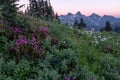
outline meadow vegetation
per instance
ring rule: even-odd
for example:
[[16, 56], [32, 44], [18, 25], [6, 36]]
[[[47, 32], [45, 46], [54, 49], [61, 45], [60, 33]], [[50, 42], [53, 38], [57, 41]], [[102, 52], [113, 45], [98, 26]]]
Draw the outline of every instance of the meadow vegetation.
[[[30, 26], [19, 27], [15, 27], [7, 26], [3, 24], [0, 24], [0, 76], [1, 80], [16, 80], [14, 79], [21, 80], [119, 80], [120, 78], [120, 37], [118, 34], [111, 32], [97, 32], [74, 29], [70, 29], [68, 26], [62, 25], [52, 21], [47, 21], [41, 20], [27, 16], [25, 18], [28, 22]], [[23, 24], [25, 24], [24, 21]], [[22, 23], [19, 24], [22, 25]]]
[[[5, 19], [5, 15], [2, 15], [2, 11], [1, 9], [0, 16], [0, 80], [120, 80], [120, 35], [116, 33], [112, 32], [99, 32], [89, 31], [78, 29], [72, 29], [65, 25], [60, 24], [54, 19], [45, 20], [34, 16], [31, 16], [27, 15], [17, 12], [15, 16], [12, 14], [5, 14], [10, 16], [6, 18]], [[12, 18], [13, 15], [15, 19], [10, 19]], [[16, 6], [12, 6], [13, 9]], [[9, 22], [9, 20], [14, 22]]]

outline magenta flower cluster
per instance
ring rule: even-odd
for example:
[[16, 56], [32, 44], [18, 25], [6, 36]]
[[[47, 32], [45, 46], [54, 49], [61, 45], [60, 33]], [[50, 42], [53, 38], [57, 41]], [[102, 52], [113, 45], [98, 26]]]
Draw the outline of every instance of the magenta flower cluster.
[[76, 77], [71, 78], [69, 77], [65, 77], [64, 76], [65, 80], [76, 80]]
[[65, 75], [64, 74], [64, 79], [67, 80], [76, 80], [77, 78], [78, 77], [74, 77], [72, 78], [68, 77]]
[[[53, 34], [49, 35], [49, 29], [47, 27], [41, 28], [33, 28], [31, 32], [32, 32], [30, 36], [30, 33], [27, 33], [26, 30], [21, 29], [23, 28], [17, 27], [10, 27], [9, 30], [11, 34], [10, 33], [11, 37], [9, 37], [15, 41], [15, 45], [11, 44], [9, 46], [9, 50], [13, 52], [14, 51], [16, 53], [20, 53], [17, 55], [22, 56], [23, 56], [27, 54], [30, 54], [35, 57], [40, 57], [44, 55], [45, 51], [45, 50], [42, 45], [42, 44], [47, 37], [49, 36], [51, 37], [51, 41], [53, 45], [57, 43], [58, 42], [56, 38], [55, 38]], [[26, 49], [27, 48], [29, 49]]]
[[32, 45], [33, 45], [36, 40], [34, 36], [32, 36], [32, 38], [29, 43]]
[[26, 37], [22, 37], [24, 38], [21, 38], [17, 40], [16, 41], [16, 46], [19, 46], [27, 44], [27, 40]]
[[45, 27], [46, 28], [40, 28], [40, 31], [44, 32], [48, 32], [49, 30], [49, 29]]
[[33, 51], [37, 52], [35, 51], [37, 51], [38, 55], [41, 54], [45, 53], [44, 52], [44, 51], [41, 46], [41, 42], [34, 37], [34, 35], [32, 35], [32, 38], [29, 42], [29, 43], [32, 47]]
[[65, 80], [72, 80], [68, 77], [65, 77]]
[[22, 33], [23, 31], [21, 28], [17, 27], [9, 27], [9, 30], [13, 32], [15, 32]]
[[32, 38], [29, 42], [30, 45], [32, 45], [33, 49], [37, 50], [39, 47], [39, 43], [37, 42], [35, 37], [33, 35]]

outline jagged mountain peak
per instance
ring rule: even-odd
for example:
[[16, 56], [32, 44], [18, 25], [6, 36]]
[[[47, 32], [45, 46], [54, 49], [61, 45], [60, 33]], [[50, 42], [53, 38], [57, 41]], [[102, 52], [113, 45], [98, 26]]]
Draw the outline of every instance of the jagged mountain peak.
[[67, 15], [73, 15], [73, 14], [69, 12]]
[[77, 15], [81, 15], [81, 12], [79, 11], [75, 14]]
[[[73, 25], [76, 19], [77, 20], [78, 20], [79, 23], [81, 17], [82, 17], [87, 25], [86, 29], [87, 27], [88, 30], [92, 30], [90, 29], [93, 28], [94, 25], [95, 31], [98, 31], [105, 26], [105, 22], [107, 21], [111, 21], [110, 22], [114, 30], [115, 26], [119, 26], [120, 28], [120, 19], [118, 18], [116, 18], [112, 16], [106, 15], [102, 16], [102, 17], [95, 13], [93, 13], [89, 16], [85, 16], [83, 13], [82, 15], [80, 11], [79, 11], [75, 14], [69, 13], [66, 15], [63, 16], [65, 17], [61, 16], [59, 18], [61, 22], [61, 23], [66, 24], [66, 23], [71, 26], [73, 26]], [[114, 24], [116, 25], [113, 25]]]
[[93, 13], [88, 17], [102, 17], [98, 15], [99, 14]]
[[111, 18], [115, 19], [115, 17], [108, 15], [104, 15], [103, 18]]

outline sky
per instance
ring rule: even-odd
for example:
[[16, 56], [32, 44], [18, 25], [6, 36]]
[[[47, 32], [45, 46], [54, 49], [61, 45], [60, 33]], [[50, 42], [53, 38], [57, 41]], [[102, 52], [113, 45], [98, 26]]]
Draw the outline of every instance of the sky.
[[[64, 15], [68, 13], [69, 12], [73, 13], [74, 14], [79, 11], [83, 14], [87, 16], [92, 15], [90, 14], [95, 13], [101, 15], [101, 16], [106, 15], [111, 15], [116, 17], [120, 17], [120, 0], [50, 0], [51, 2], [51, 4], [54, 10], [54, 12], [56, 12], [60, 15]], [[20, 0], [20, 4], [28, 4], [28, 0]], [[25, 6], [24, 8], [26, 8]]]

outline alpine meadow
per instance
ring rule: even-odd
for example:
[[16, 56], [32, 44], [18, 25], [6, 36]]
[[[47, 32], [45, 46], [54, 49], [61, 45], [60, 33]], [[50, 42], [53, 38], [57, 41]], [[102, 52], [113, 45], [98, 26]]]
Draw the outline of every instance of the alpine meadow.
[[[111, 16], [104, 16], [102, 17], [94, 13], [90, 16], [85, 16], [79, 12], [76, 14], [69, 13], [69, 11], [67, 15], [60, 15], [54, 11], [54, 8], [49, 0], [29, 0], [29, 4], [24, 12], [19, 9], [23, 7], [24, 8], [25, 4], [19, 5], [19, 0], [0, 0], [0, 80], [120, 80], [120, 24], [120, 18], [116, 18]], [[60, 3], [62, 7], [62, 3]]]

